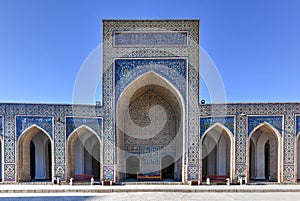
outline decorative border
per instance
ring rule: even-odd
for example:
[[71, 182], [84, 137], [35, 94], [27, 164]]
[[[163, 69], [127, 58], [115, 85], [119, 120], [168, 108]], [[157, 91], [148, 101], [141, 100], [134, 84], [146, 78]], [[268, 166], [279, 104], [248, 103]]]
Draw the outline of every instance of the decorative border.
[[[66, 141], [67, 141], [69, 137], [74, 131], [75, 130], [79, 128], [80, 126], [84, 125], [88, 127], [96, 133], [97, 133], [97, 134], [101, 141], [103, 137], [103, 117], [96, 117], [80, 116], [65, 116], [65, 137]], [[75, 127], [72, 131], [69, 132], [71, 133], [67, 133], [67, 119], [70, 119], [68, 118], [77, 119], [95, 119], [99, 121], [100, 120], [101, 120], [101, 124], [100, 125], [98, 124], [100, 128], [99, 131], [101, 132], [99, 133], [94, 129], [87, 124], [84, 124], [76, 125], [76, 122], [75, 125], [74, 123]]]
[[[153, 71], [171, 83], [172, 87], [173, 87], [178, 91], [179, 91], [185, 102], [187, 98], [188, 86], [187, 80], [190, 78], [188, 78], [189, 66], [188, 59], [185, 57], [158, 57], [152, 58], [148, 57], [146, 58], [114, 58], [113, 63], [113, 87], [115, 103], [117, 106], [117, 103], [121, 95], [128, 86], [140, 77], [145, 74], [149, 72]], [[144, 66], [141, 66], [135, 65], [133, 71], [138, 68], [140, 72], [136, 74], [126, 79], [123, 76], [123, 80], [125, 80], [125, 83], [119, 83], [122, 81], [120, 76], [118, 74], [117, 76], [116, 61], [118, 61], [119, 60], [129, 60], [133, 62], [138, 61], [147, 60], [155, 62], [167, 60], [170, 60], [170, 62], [174, 62], [176, 60], [181, 60], [185, 62], [185, 71], [181, 73], [177, 74], [177, 76], [181, 76], [180, 75], [184, 76], [185, 81], [185, 85], [183, 87], [182, 84], [176, 83], [176, 77], [166, 77], [166, 74], [161, 74], [163, 73], [159, 71], [160, 69], [154, 66], [153, 69], [146, 68], [141, 70], [139, 69]], [[168, 65], [168, 67], [171, 72], [171, 69]], [[149, 65], [151, 64], [146, 64]]]
[[[247, 115], [247, 126], [248, 136], [253, 132], [256, 127], [263, 123], [268, 123], [274, 127], [274, 128], [278, 130], [282, 137], [284, 133], [284, 115]], [[270, 121], [270, 117], [276, 118], [280, 118], [281, 120], [281, 128], [276, 125], [273, 122], [275, 121]], [[250, 119], [253, 118], [258, 118], [255, 123], [254, 122], [252, 126], [250, 123]], [[265, 118], [267, 120], [262, 120]], [[261, 118], [263, 119], [258, 119]]]
[[[116, 48], [126, 48], [137, 47], [142, 48], [161, 47], [188, 47], [189, 45], [189, 32], [187, 31], [166, 31], [158, 30], [156, 31], [152, 30], [146, 31], [148, 30], [142, 30], [138, 31], [113, 31], [112, 39], [114, 40], [112, 42], [113, 46], [111, 47]], [[116, 44], [116, 34], [141, 34], [139, 35], [146, 34], [169, 34], [185, 34], [185, 44], [158, 44], [160, 43], [154, 44], [133, 44], [135, 43], [120, 45]]]
[[[224, 116], [200, 116], [199, 119], [199, 129], [200, 139], [206, 131], [214, 125], [214, 124], [219, 123], [225, 127], [230, 131], [233, 136], [235, 136], [236, 130], [236, 120], [235, 115], [228, 115]], [[211, 120], [208, 126], [204, 128], [202, 127], [203, 123], [202, 124], [201, 120], [205, 120], [205, 119], [209, 120], [209, 119]], [[232, 122], [227, 120], [232, 119]], [[232, 123], [232, 125], [227, 125], [230, 123]], [[224, 121], [219, 121], [222, 120]]]
[[[36, 125], [37, 126], [41, 128], [47, 133], [44, 134], [48, 134], [51, 140], [52, 139], [53, 141], [54, 135], [54, 116], [35, 115], [15, 115], [15, 130], [16, 140], [17, 142], [19, 138], [24, 132], [26, 130], [32, 126]], [[49, 131], [42, 126], [35, 123], [34, 123], [30, 125], [25, 128], [23, 128], [19, 130], [18, 128], [17, 119], [18, 117], [25, 118], [50, 118], [51, 120], [51, 130], [49, 130]]]

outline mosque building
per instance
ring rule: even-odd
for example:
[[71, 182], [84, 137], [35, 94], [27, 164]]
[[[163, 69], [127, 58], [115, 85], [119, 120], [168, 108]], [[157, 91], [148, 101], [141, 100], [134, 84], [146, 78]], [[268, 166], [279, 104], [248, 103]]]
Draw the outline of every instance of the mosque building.
[[60, 104], [0, 103], [0, 123], [1, 175], [2, 183], [13, 183], [51, 180], [58, 177], [67, 184], [71, 178], [82, 177], [119, 182], [130, 180], [165, 180], [186, 183], [193, 180], [205, 181], [208, 176], [225, 176], [235, 183], [240, 176], [245, 176], [247, 182], [256, 181], [265, 181], [283, 183], [295, 183], [300, 177], [300, 150], [299, 145], [300, 103], [237, 103], [209, 104], [199, 101], [199, 59], [200, 55], [199, 20], [103, 20], [102, 46], [103, 50], [102, 61], [103, 94], [101, 104], [90, 105], [68, 104]]

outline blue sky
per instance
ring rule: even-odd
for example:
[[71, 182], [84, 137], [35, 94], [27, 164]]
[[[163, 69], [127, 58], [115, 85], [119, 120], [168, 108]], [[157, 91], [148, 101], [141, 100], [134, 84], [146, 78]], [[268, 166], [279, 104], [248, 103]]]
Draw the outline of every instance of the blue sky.
[[[296, 0], [189, 0], [182, 1], [170, 0], [153, 0], [149, 1], [135, 0], [120, 1], [64, 0], [0, 0], [0, 102], [66, 103], [72, 103], [72, 95], [75, 79], [81, 65], [92, 50], [101, 44], [101, 19], [200, 19], [200, 43], [216, 64], [224, 83], [228, 102], [300, 102], [299, 88], [300, 84], [300, 1]], [[202, 82], [201, 99], [209, 99], [208, 91]]]

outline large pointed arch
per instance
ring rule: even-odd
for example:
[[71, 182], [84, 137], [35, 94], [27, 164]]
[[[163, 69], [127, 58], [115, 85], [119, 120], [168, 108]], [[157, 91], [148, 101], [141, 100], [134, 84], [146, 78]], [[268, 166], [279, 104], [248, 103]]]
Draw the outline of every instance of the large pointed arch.
[[[176, 117], [176, 136], [173, 141], [176, 147], [176, 153], [175, 153], [177, 164], [177, 172], [175, 177], [183, 181], [184, 179], [184, 163], [183, 165], [184, 159], [181, 159], [184, 157], [185, 145], [185, 112], [185, 101], [182, 94], [180, 93], [178, 89], [162, 76], [155, 72], [150, 71], [142, 75], [137, 78], [126, 87], [121, 93], [119, 98], [116, 102], [116, 126], [117, 138], [116, 143], [117, 151], [117, 181], [124, 180], [126, 176], [126, 167], [125, 161], [126, 155], [126, 151], [124, 148], [124, 136], [125, 130], [128, 125], [126, 121], [130, 118], [129, 111], [129, 107], [133, 102], [135, 100], [143, 94], [144, 94], [146, 89], [151, 89], [166, 102], [171, 105]], [[133, 126], [136, 124], [132, 123], [131, 126]]]
[[67, 140], [67, 151], [66, 155], [67, 161], [67, 167], [66, 176], [67, 180], [74, 177], [74, 175], [79, 174], [88, 174], [92, 175], [96, 180], [101, 178], [101, 164], [102, 156], [101, 158], [102, 148], [102, 142], [100, 138], [96, 132], [87, 125], [82, 125], [73, 130]]
[[[53, 177], [53, 173], [54, 165], [53, 167], [54, 154], [53, 150], [54, 148], [54, 144], [52, 139], [50, 135], [44, 129], [37, 125], [33, 124], [22, 132], [17, 141], [17, 150], [16, 148], [18, 158], [17, 163], [17, 173], [16, 175], [17, 181], [31, 181], [36, 179], [47, 180], [51, 181]], [[35, 148], [33, 153], [31, 148], [32, 144]]]
[[[201, 160], [200, 165], [201, 163], [201, 170], [203, 170], [204, 166], [204, 158], [203, 153], [205, 146], [209, 151], [209, 149], [205, 144], [205, 138], [206, 138], [210, 137], [216, 145], [218, 145], [220, 138], [219, 138], [221, 135], [222, 136], [229, 139], [229, 148], [230, 146], [229, 155], [229, 175], [228, 175], [231, 181], [234, 177], [235, 179], [235, 141], [234, 137], [232, 133], [227, 127], [222, 124], [218, 122], [216, 122], [216, 123], [212, 125], [205, 131], [201, 137], [200, 141], [201, 143], [201, 147], [200, 152]], [[209, 134], [213, 132], [219, 133], [219, 136], [218, 138], [216, 135], [211, 135]], [[204, 179], [204, 176], [206, 175], [202, 175], [203, 173], [203, 171], [201, 171], [201, 174]]]
[[[257, 175], [257, 171], [261, 172], [265, 172], [267, 170], [260, 170], [263, 165], [264, 169], [266, 165], [265, 163], [272, 163], [264, 160], [268, 158], [269, 161], [276, 162], [276, 168], [268, 167], [272, 172], [277, 171], [274, 173], [269, 173], [273, 175], [277, 173], [276, 180], [279, 184], [282, 180], [282, 165], [281, 167], [282, 159], [282, 138], [280, 132], [273, 126], [267, 122], [263, 122], [254, 128], [249, 134], [247, 142], [247, 171], [247, 179], [249, 182], [251, 178], [258, 178], [258, 180], [264, 180], [259, 175], [264, 175], [264, 173]], [[266, 146], [275, 150], [273, 151], [268, 150], [268, 155], [270, 155], [265, 157], [266, 153], [258, 150], [266, 150]], [[275, 180], [271, 175], [269, 179], [267, 176], [262, 176], [269, 180]], [[260, 161], [258, 165], [257, 161]], [[255, 171], [252, 171], [254, 167]], [[268, 144], [271, 142], [272, 145]], [[270, 164], [266, 166], [271, 166]], [[256, 176], [251, 175], [255, 174]], [[271, 139], [274, 138], [275, 140]], [[264, 164], [262, 165], [260, 163]]]

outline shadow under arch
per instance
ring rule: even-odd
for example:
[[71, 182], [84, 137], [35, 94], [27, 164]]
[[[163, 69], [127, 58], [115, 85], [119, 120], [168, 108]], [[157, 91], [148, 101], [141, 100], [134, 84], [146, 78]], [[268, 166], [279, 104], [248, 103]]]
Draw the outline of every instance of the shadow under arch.
[[92, 175], [96, 179], [101, 179], [101, 152], [102, 144], [100, 138], [94, 130], [89, 127], [85, 125], [81, 125], [73, 131], [69, 136], [67, 140], [67, 166], [66, 177], [67, 181], [74, 177], [76, 175], [81, 175], [85, 174]]
[[[126, 174], [126, 164], [125, 160], [126, 156], [126, 152], [130, 152], [126, 143], [126, 136], [130, 136], [136, 140], [143, 140], [152, 142], [147, 146], [156, 146], [163, 149], [168, 147], [171, 143], [171, 146], [176, 147], [173, 154], [176, 156], [176, 160], [182, 161], [178, 165], [175, 177], [179, 180], [184, 180], [183, 161], [185, 146], [184, 140], [185, 138], [185, 101], [178, 89], [163, 77], [154, 71], [150, 71], [137, 78], [126, 87], [121, 93], [116, 105], [116, 126], [117, 138], [116, 142], [117, 154], [117, 181], [125, 180]], [[165, 105], [169, 105], [167, 109], [165, 106], [158, 107], [157, 111], [161, 111], [165, 110], [168, 115], [168, 110], [173, 111], [175, 117], [174, 124], [175, 129], [173, 133], [174, 137], [168, 144], [153, 143], [149, 136], [142, 136], [138, 133], [142, 133], [148, 129], [151, 133], [151, 129], [159, 132], [166, 128], [169, 118], [161, 118], [156, 119], [152, 117], [151, 108], [145, 113], [147, 123], [143, 124], [137, 122], [130, 112], [130, 107], [144, 95], [149, 92], [161, 98], [161, 102], [165, 102]], [[144, 141], [133, 145], [139, 148], [138, 154], [142, 154], [142, 147], [146, 145]], [[160, 167], [161, 159], [160, 154], [157, 167]], [[162, 121], [167, 121], [164, 127]], [[153, 126], [157, 123], [158, 126]], [[140, 169], [143, 169], [142, 164]], [[155, 138], [155, 135], [151, 136]]]
[[25, 181], [38, 180], [52, 180], [53, 176], [53, 159], [54, 161], [53, 146], [54, 146], [53, 141], [50, 135], [42, 128], [35, 124], [33, 124], [22, 132], [17, 141], [17, 154], [18, 158], [17, 165], [17, 172], [16, 177], [19, 182]]
[[250, 133], [248, 137], [247, 144], [247, 155], [248, 161], [247, 159], [248, 166], [247, 174], [247, 180], [266, 181], [264, 180], [271, 181], [275, 181], [279, 183], [281, 182], [282, 178], [281, 164], [282, 156], [281, 158], [282, 152], [281, 146], [282, 144], [282, 138], [280, 132], [273, 126], [267, 122], [263, 122], [254, 128]]
[[234, 179], [235, 175], [234, 169], [235, 165], [235, 157], [234, 153], [235, 147], [235, 141], [232, 132], [225, 126], [218, 122], [208, 128], [201, 137], [201, 168], [202, 180], [205, 180], [207, 175], [225, 175], [230, 178], [230, 182]]
[[137, 173], [140, 172], [140, 159], [136, 156], [131, 155], [126, 158], [126, 170], [127, 176], [126, 174], [126, 179], [136, 179], [137, 177]]
[[170, 155], [166, 155], [161, 159], [162, 163], [161, 161], [162, 169], [162, 178], [165, 179], [174, 179], [175, 163], [174, 157]]

